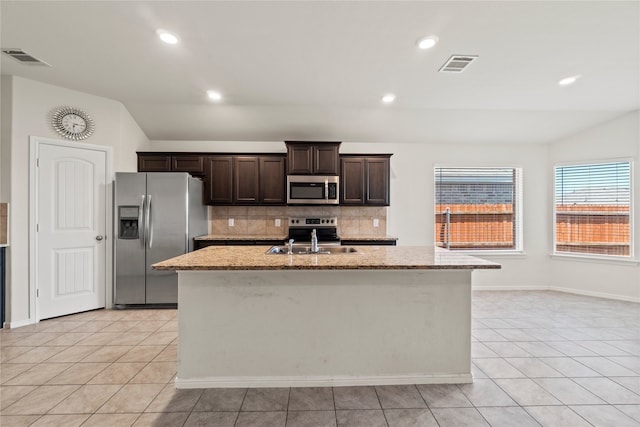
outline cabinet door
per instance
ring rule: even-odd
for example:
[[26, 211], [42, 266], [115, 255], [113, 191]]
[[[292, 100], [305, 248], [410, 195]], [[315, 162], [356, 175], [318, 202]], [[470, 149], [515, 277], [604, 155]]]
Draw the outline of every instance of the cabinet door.
[[339, 146], [335, 144], [328, 144], [322, 145], [320, 144], [313, 147], [313, 158], [314, 162], [313, 173], [321, 175], [339, 175], [339, 167], [338, 160], [339, 156], [338, 152]]
[[340, 159], [341, 165], [340, 186], [341, 184], [340, 199], [340, 204], [349, 204], [362, 205], [364, 202], [364, 183], [365, 159], [363, 158], [348, 157]]
[[259, 161], [258, 157], [252, 156], [239, 156], [234, 158], [234, 202], [240, 204], [257, 204], [259, 196]]
[[291, 144], [287, 145], [288, 159], [288, 174], [294, 174], [305, 175], [313, 173], [313, 146], [309, 144]]
[[213, 204], [228, 205], [233, 203], [233, 156], [207, 156], [205, 163], [206, 174], [205, 185], [205, 199], [207, 204]]
[[389, 158], [366, 158], [365, 179], [365, 204], [378, 205], [389, 205]]
[[172, 157], [169, 155], [158, 155], [138, 154], [138, 172], [171, 172], [171, 161]]
[[260, 156], [260, 193], [259, 202], [262, 204], [285, 204], [286, 200], [286, 195], [285, 158], [281, 156]]
[[200, 175], [204, 173], [204, 165], [203, 156], [197, 155], [173, 155], [172, 158], [172, 165], [171, 170], [178, 172], [188, 172], [196, 175]]

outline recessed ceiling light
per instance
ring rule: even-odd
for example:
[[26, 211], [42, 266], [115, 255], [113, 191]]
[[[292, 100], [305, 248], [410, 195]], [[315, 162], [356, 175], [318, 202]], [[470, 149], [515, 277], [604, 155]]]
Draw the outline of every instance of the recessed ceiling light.
[[178, 43], [178, 39], [175, 35], [164, 30], [158, 29], [160, 30], [157, 30], [158, 37], [164, 42], [168, 44], [176, 44]]
[[582, 75], [573, 75], [575, 76], [571, 76], [561, 79], [558, 83], [558, 85], [563, 86], [567, 86], [572, 84], [576, 82], [581, 76]]
[[219, 101], [222, 99], [222, 95], [220, 92], [213, 90], [208, 90], [207, 93], [208, 98], [213, 101]]
[[417, 46], [421, 49], [427, 49], [431, 48], [436, 45], [439, 39], [438, 36], [434, 35], [430, 35], [430, 36], [422, 38], [417, 42]]
[[388, 104], [392, 103], [395, 99], [397, 97], [393, 94], [385, 94], [381, 99], [382, 102]]

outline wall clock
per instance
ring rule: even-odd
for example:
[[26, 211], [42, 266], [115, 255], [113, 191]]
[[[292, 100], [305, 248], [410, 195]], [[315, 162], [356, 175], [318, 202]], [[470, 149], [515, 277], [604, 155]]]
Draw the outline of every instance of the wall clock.
[[79, 140], [83, 140], [91, 136], [94, 131], [95, 127], [93, 120], [87, 113], [77, 108], [64, 106], [66, 107], [60, 107], [53, 112], [51, 120], [52, 125], [56, 132], [65, 138], [78, 141]]

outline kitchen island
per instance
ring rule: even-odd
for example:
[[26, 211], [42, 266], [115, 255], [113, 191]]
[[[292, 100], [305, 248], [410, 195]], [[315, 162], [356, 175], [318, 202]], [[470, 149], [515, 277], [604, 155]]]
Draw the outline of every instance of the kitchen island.
[[266, 254], [267, 246], [224, 246], [206, 248], [156, 264], [153, 268], [178, 271], [179, 283], [178, 315], [179, 331], [177, 388], [327, 386], [387, 384], [461, 383], [471, 382], [471, 287], [473, 269], [500, 269], [496, 263], [432, 247], [373, 246], [357, 247], [355, 253], [287, 255]]

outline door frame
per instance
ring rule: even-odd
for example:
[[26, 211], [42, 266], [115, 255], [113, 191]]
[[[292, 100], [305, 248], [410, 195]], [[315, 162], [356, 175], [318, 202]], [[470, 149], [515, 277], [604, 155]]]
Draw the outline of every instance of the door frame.
[[113, 190], [112, 147], [108, 146], [74, 142], [30, 135], [29, 170], [29, 315], [30, 323], [36, 323], [40, 321], [38, 310], [38, 301], [36, 297], [36, 290], [38, 286], [38, 244], [36, 215], [38, 211], [39, 192], [38, 185], [38, 172], [37, 167], [38, 155], [40, 146], [45, 144], [61, 147], [86, 149], [104, 152], [106, 166], [105, 211], [106, 246], [105, 261], [105, 308], [112, 308], [112, 287], [113, 280], [112, 275], [113, 255], [112, 220]]

